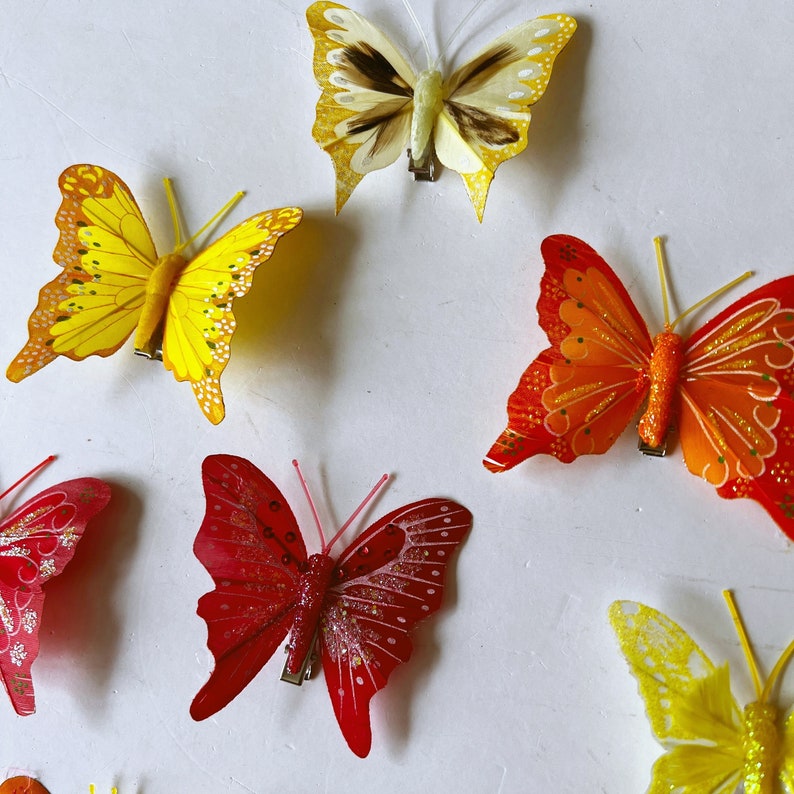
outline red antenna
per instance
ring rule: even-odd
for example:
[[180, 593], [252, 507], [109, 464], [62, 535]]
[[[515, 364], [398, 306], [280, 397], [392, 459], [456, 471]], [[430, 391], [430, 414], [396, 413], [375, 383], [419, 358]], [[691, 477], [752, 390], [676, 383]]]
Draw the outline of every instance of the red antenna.
[[348, 519], [327, 544], [325, 541], [325, 537], [316, 507], [310, 493], [305, 479], [302, 474], [297, 460], [294, 459], [292, 462], [298, 474], [300, 481], [313, 515], [320, 536], [322, 553], [327, 554], [336, 541], [342, 536], [347, 529], [366, 506], [370, 502], [377, 492], [388, 479], [389, 475], [385, 473], [371, 490], [361, 503], [354, 511]]
[[24, 475], [8, 488], [0, 495], [0, 501], [21, 484], [55, 459], [56, 455], [50, 455], [27, 473]]

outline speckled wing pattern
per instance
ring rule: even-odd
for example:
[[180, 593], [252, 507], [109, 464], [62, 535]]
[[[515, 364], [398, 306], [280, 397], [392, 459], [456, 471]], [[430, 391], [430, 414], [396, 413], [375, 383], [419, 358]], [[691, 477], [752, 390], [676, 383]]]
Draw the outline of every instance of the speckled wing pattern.
[[163, 363], [178, 381], [190, 381], [199, 406], [213, 424], [220, 423], [225, 414], [220, 384], [220, 377], [229, 359], [231, 341], [236, 325], [232, 309], [234, 299], [246, 294], [251, 286], [254, 273], [259, 264], [268, 259], [280, 237], [295, 227], [302, 219], [302, 211], [296, 207], [287, 207], [257, 214], [239, 224], [188, 262], [177, 278], [169, 300], [163, 335]]
[[619, 600], [610, 606], [609, 617], [623, 654], [638, 684], [654, 734], [667, 751], [655, 762], [648, 794], [679, 792], [690, 794], [727, 794], [734, 791], [741, 780], [744, 762], [742, 717], [740, 709], [731, 692], [727, 664], [717, 668], [684, 630], [663, 613], [642, 604]]
[[194, 544], [194, 553], [213, 578], [215, 589], [200, 598], [197, 610], [208, 626], [208, 646], [215, 659], [215, 667], [209, 679], [192, 701], [191, 714], [195, 720], [205, 719], [224, 707], [241, 692], [270, 658], [288, 633], [297, 599], [300, 570], [306, 564], [306, 550], [295, 518], [286, 500], [273, 482], [248, 460], [230, 455], [211, 455], [204, 460], [202, 472], [207, 508]]
[[[341, 5], [323, 0], [312, 4], [307, 11], [308, 25], [315, 39], [314, 72], [322, 93], [318, 102], [313, 134], [318, 143], [332, 158], [336, 172], [336, 209], [338, 213], [364, 175], [393, 163], [406, 148], [410, 135], [416, 74], [386, 36], [362, 16]], [[444, 85], [443, 104], [434, 124], [434, 143], [440, 162], [461, 174], [478, 217], [481, 221], [488, 191], [496, 166], [525, 149], [531, 107], [545, 92], [555, 58], [575, 32], [577, 22], [564, 14], [555, 14], [526, 22], [493, 41], [470, 62], [458, 69]]]
[[351, 749], [359, 756], [367, 756], [371, 743], [369, 705], [371, 698], [385, 686], [392, 671], [410, 657], [412, 649], [410, 634], [418, 623], [441, 607], [446, 567], [471, 527], [472, 514], [458, 503], [444, 499], [427, 499], [395, 510], [377, 521], [358, 537], [339, 557], [331, 581], [337, 583], [328, 590], [321, 617], [320, 636], [324, 674], [338, 723]]
[[608, 450], [636, 413], [647, 393], [647, 385], [640, 376], [647, 371], [653, 347], [647, 327], [622, 284], [609, 266], [590, 246], [570, 236], [558, 235], [544, 239], [541, 249], [546, 266], [541, 282], [537, 308], [540, 324], [552, 344], [536, 358], [522, 376], [508, 403], [508, 425], [489, 452], [483, 464], [493, 472], [505, 471], [535, 454], [549, 454], [566, 463], [583, 454], [599, 454]]
[[[40, 290], [38, 305], [28, 321], [29, 340], [8, 367], [7, 377], [16, 383], [62, 355], [78, 361], [90, 355], [108, 356], [120, 348], [137, 325], [147, 299], [147, 284], [158, 263], [157, 253], [141, 213], [128, 187], [118, 176], [98, 166], [85, 164], [68, 167], [58, 180], [63, 199], [55, 220], [61, 234], [53, 255], [62, 272]], [[232, 301], [249, 290], [256, 267], [269, 258], [278, 239], [301, 221], [302, 211], [294, 206], [261, 213], [243, 222], [187, 262], [171, 286], [163, 327], [163, 362], [179, 381], [189, 380], [201, 410], [214, 425], [220, 422], [225, 414], [219, 379], [229, 359], [231, 338], [235, 328]]]
[[[490, 449], [483, 463], [492, 472], [504, 471], [536, 454], [549, 454], [568, 464], [580, 455], [606, 452], [639, 410], [648, 393], [650, 357], [654, 346], [643, 320], [617, 275], [589, 245], [573, 237], [558, 234], [543, 241], [541, 249], [546, 266], [537, 307], [540, 324], [552, 344], [531, 363], [507, 403], [508, 425]], [[673, 408], [684, 460], [690, 471], [715, 486], [723, 498], [747, 497], [757, 500], [791, 538], [794, 532], [794, 277], [785, 277], [762, 286], [725, 309], [684, 342], [682, 364]]]
[[[409, 635], [419, 621], [436, 611], [441, 605], [446, 567], [471, 525], [471, 513], [456, 503], [445, 499], [429, 499], [394, 510], [367, 529], [338, 558], [320, 614], [319, 637], [323, 669], [338, 723], [351, 749], [362, 758], [370, 751], [371, 739], [369, 704], [373, 695], [383, 687], [394, 668], [409, 658], [412, 648]], [[203, 478], [208, 507], [193, 550], [212, 577], [216, 588], [199, 599], [198, 613], [208, 625], [208, 646], [215, 659], [215, 669], [191, 705], [191, 715], [198, 720], [211, 716], [235, 698], [270, 658], [291, 629], [298, 598], [301, 573], [306, 570], [306, 550], [295, 517], [277, 486], [249, 461], [229, 455], [210, 455], [203, 464]]]
[[15, 711], [22, 716], [35, 712], [35, 701], [31, 667], [38, 654], [39, 645], [38, 635], [44, 601], [43, 584], [61, 572], [71, 559], [89, 520], [105, 507], [110, 498], [110, 490], [106, 483], [93, 478], [82, 478], [65, 482], [42, 491], [0, 522], [0, 674]]
[[68, 167], [59, 178], [62, 202], [54, 220], [61, 234], [52, 257], [63, 271], [41, 289], [37, 305], [28, 322], [29, 339], [8, 368], [7, 377], [17, 383], [61, 355], [77, 361], [91, 355], [107, 356], [118, 350], [135, 328], [145, 299], [146, 283], [157, 262], [156, 250], [139, 208], [126, 184], [114, 174], [98, 166], [84, 164]]
[[554, 14], [537, 18], [519, 25], [491, 42], [474, 59], [457, 70], [445, 85], [444, 108], [437, 118], [434, 135], [437, 154], [444, 165], [460, 173], [477, 216], [481, 222], [491, 181], [498, 165], [525, 150], [531, 115], [529, 108], [543, 96], [550, 78], [554, 61], [576, 31], [576, 20], [564, 14]]

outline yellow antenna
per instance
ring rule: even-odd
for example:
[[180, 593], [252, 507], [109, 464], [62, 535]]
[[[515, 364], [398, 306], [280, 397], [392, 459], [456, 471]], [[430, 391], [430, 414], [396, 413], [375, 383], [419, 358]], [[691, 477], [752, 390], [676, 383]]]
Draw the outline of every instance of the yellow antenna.
[[669, 317], [668, 293], [665, 270], [666, 270], [661, 238], [658, 236], [653, 238], [656, 254], [662, 295], [665, 329], [672, 331], [681, 320], [704, 305], [753, 275], [753, 271], [747, 271], [691, 306], [682, 313], [671, 323]]
[[664, 317], [664, 324], [666, 329], [670, 326], [669, 313], [669, 308], [665, 267], [665, 262], [661, 237], [657, 236], [653, 238], [657, 262], [657, 266], [661, 289]]
[[[96, 792], [94, 784], [90, 784], [89, 787], [89, 794], [96, 794]], [[113, 786], [110, 791], [111, 791], [111, 794], [118, 794], [118, 790], [117, 787]]]
[[173, 225], [175, 242], [174, 253], [180, 253], [212, 226], [218, 223], [236, 204], [244, 195], [244, 191], [239, 191], [194, 234], [187, 241], [181, 242], [181, 232], [178, 209], [171, 179], [163, 178], [164, 185]]
[[725, 589], [722, 594], [725, 599], [744, 652], [746, 660], [752, 676], [757, 698], [763, 702], [763, 692], [757, 665], [751, 646], [742, 621], [730, 590]]
[[768, 702], [772, 689], [780, 674], [794, 653], [794, 639], [786, 648], [779, 658], [762, 689], [757, 664], [742, 621], [730, 590], [724, 590], [723, 595], [726, 601], [744, 652], [753, 680], [758, 700], [762, 703]]

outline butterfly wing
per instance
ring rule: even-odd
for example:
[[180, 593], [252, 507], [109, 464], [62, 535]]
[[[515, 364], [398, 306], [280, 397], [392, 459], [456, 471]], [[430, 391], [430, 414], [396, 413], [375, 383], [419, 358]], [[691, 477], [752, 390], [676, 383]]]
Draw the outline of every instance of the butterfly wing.
[[516, 27], [494, 40], [473, 59], [455, 72], [445, 86], [444, 107], [436, 122], [434, 133], [436, 152], [442, 164], [460, 173], [478, 217], [481, 222], [490, 183], [499, 164], [523, 151], [527, 144], [527, 133], [530, 122], [530, 107], [541, 98], [549, 81], [554, 61], [576, 30], [576, 20], [562, 13], [534, 19]]
[[16, 776], [7, 779], [0, 784], [0, 794], [49, 794], [49, 792], [38, 780], [25, 776]]
[[78, 361], [90, 355], [108, 356], [120, 347], [135, 327], [145, 298], [146, 283], [157, 261], [154, 245], [139, 208], [126, 184], [113, 173], [95, 165], [72, 165], [59, 178], [62, 202], [55, 219], [61, 235], [52, 256], [63, 271], [40, 290], [38, 303], [28, 322], [29, 340], [8, 367], [7, 377], [16, 383], [62, 355]]
[[190, 381], [198, 403], [207, 418], [215, 425], [226, 415], [220, 385], [220, 377], [229, 359], [231, 338], [237, 325], [232, 310], [234, 299], [248, 293], [257, 266], [270, 257], [279, 238], [297, 225], [302, 217], [302, 210], [295, 206], [260, 213], [242, 222], [187, 263], [175, 282], [169, 299], [163, 334], [163, 363], [178, 381]]
[[546, 267], [542, 280], [537, 308], [540, 324], [552, 344], [536, 358], [525, 372], [508, 401], [508, 426], [494, 444], [483, 462], [491, 472], [505, 471], [536, 453], [550, 454], [567, 463], [584, 454], [601, 454], [609, 448], [635, 414], [647, 393], [647, 370], [653, 345], [646, 326], [621, 282], [606, 262], [583, 241], [565, 235], [557, 235], [545, 239], [541, 248]]
[[91, 478], [81, 478], [59, 484], [43, 491], [17, 509], [0, 523], [0, 675], [16, 712], [22, 716], [35, 712], [35, 701], [31, 667], [38, 654], [39, 646], [38, 634], [44, 602], [43, 584], [61, 572], [71, 559], [89, 520], [105, 507], [111, 497], [107, 483]]
[[340, 211], [356, 186], [366, 174], [391, 164], [405, 149], [410, 133], [415, 75], [400, 53], [381, 31], [360, 15], [341, 5], [323, 0], [312, 4], [307, 11], [307, 21], [315, 41], [314, 74], [322, 92], [316, 108], [316, 118], [312, 132], [316, 141], [332, 158], [336, 173], [336, 213]]
[[205, 459], [202, 469], [207, 508], [194, 544], [194, 553], [213, 578], [216, 588], [199, 599], [197, 612], [207, 623], [209, 648], [216, 661], [209, 679], [193, 700], [190, 712], [195, 721], [205, 719], [224, 707], [242, 691], [274, 653], [290, 628], [297, 596], [299, 570], [306, 562], [305, 547], [292, 511], [277, 486], [249, 461], [232, 455], [212, 455]]
[[638, 684], [654, 734], [667, 751], [655, 764], [649, 793], [679, 791], [694, 794], [732, 792], [740, 780], [744, 762], [741, 713], [731, 693], [727, 664], [717, 668], [684, 630], [661, 612], [641, 604], [628, 601], [617, 601], [610, 606], [609, 617], [623, 654]]
[[719, 494], [725, 498], [748, 497], [759, 501], [788, 535], [794, 539], [794, 429], [794, 277], [786, 277], [762, 286], [723, 311], [687, 340], [681, 380], [681, 402], [678, 421], [681, 446], [688, 469], [716, 486]]
[[412, 649], [410, 635], [417, 623], [438, 610], [441, 605], [446, 569], [451, 557], [470, 529], [472, 517], [467, 509], [450, 500], [434, 498], [414, 503], [393, 511], [373, 524], [339, 557], [324, 604], [320, 626], [323, 670], [338, 723], [351, 750], [362, 758], [368, 754], [371, 743], [369, 703], [374, 694], [384, 687], [393, 669], [409, 659]]

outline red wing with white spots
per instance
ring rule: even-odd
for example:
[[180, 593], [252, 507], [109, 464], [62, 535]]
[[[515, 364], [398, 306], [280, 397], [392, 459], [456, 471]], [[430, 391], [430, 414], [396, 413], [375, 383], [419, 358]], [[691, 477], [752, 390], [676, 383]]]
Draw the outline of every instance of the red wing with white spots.
[[417, 623], [438, 610], [441, 605], [447, 564], [471, 527], [472, 515], [467, 509], [448, 499], [428, 499], [399, 508], [379, 520], [363, 533], [339, 558], [325, 602], [320, 628], [323, 670], [339, 725], [351, 749], [362, 758], [368, 754], [371, 743], [369, 703], [374, 694], [384, 687], [392, 671], [411, 656], [412, 648], [410, 635]]

